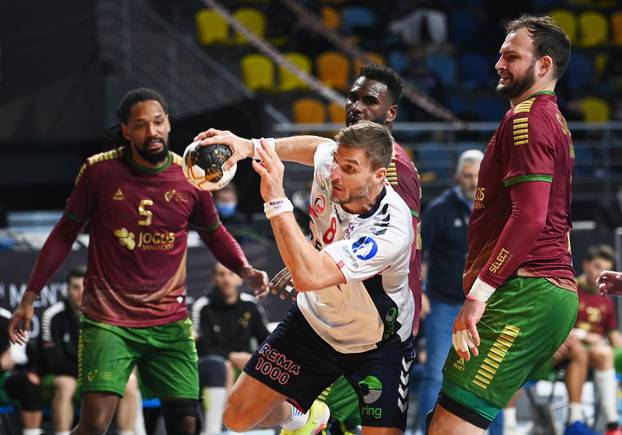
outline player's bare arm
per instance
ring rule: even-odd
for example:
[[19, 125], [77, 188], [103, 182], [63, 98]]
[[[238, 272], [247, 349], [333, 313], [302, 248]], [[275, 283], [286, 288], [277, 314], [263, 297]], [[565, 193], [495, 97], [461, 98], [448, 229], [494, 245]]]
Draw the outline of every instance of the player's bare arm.
[[[276, 139], [275, 144], [275, 149], [278, 156], [281, 160], [299, 163], [310, 166], [313, 166], [313, 157], [318, 146], [322, 143], [328, 140], [318, 136], [304, 135], [284, 138]], [[252, 140], [242, 138], [228, 131], [219, 130], [212, 128], [197, 135], [194, 140], [201, 141], [201, 146], [206, 146], [212, 144], [226, 144], [232, 149], [233, 154], [222, 167], [226, 170], [229, 168], [242, 159], [255, 157], [255, 146]]]
[[[332, 258], [327, 254], [316, 250], [303, 234], [291, 212], [286, 212], [275, 216], [270, 219], [276, 241], [284, 262], [291, 274], [294, 285], [298, 291], [318, 290], [330, 286], [346, 282], [345, 277]], [[267, 141], [261, 140], [262, 147], [259, 152], [262, 162], [253, 161], [253, 167], [261, 177], [260, 191], [264, 201], [269, 202], [285, 198], [283, 186], [283, 164], [276, 152], [268, 145]]]

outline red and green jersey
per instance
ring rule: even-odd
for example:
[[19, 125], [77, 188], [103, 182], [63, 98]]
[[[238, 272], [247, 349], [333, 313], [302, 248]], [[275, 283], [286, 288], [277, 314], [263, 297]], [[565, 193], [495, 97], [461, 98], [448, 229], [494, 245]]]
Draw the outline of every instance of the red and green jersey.
[[570, 213], [571, 199], [571, 185], [574, 169], [574, 152], [571, 136], [564, 118], [559, 111], [554, 93], [541, 91], [508, 111], [488, 144], [485, 155], [480, 167], [478, 184], [468, 234], [468, 251], [463, 282], [465, 291], [469, 291], [473, 283], [488, 261], [512, 210], [510, 190], [515, 184], [535, 181], [551, 183], [549, 199], [545, 225], [534, 246], [517, 268], [511, 271], [504, 270], [504, 266], [514, 253], [502, 250], [486, 272], [491, 274], [502, 273], [526, 277], [544, 277], [559, 286], [572, 290], [576, 289], [570, 249], [569, 234], [571, 227]]
[[75, 185], [67, 203], [66, 217], [81, 222], [90, 220], [90, 240], [85, 288], [82, 300], [82, 311], [90, 319], [120, 326], [137, 327], [162, 325], [187, 317], [188, 313], [185, 297], [187, 237], [190, 223], [201, 229], [215, 229], [220, 225], [210, 192], [198, 191], [187, 182], [182, 172], [180, 156], [170, 153], [166, 164], [156, 170], [141, 167], [131, 160], [129, 149], [123, 147], [90, 157], [82, 167], [75, 181]]
[[577, 289], [579, 301], [579, 305], [576, 323], [576, 327], [586, 331], [602, 335], [617, 329], [617, 324], [616, 313], [613, 301], [610, 297], [601, 295], [596, 292], [591, 292], [578, 285]]
[[387, 171], [387, 180], [393, 188], [410, 208], [413, 221], [413, 229], [415, 233], [415, 239], [412, 247], [411, 254], [409, 274], [409, 284], [414, 296], [416, 305], [414, 323], [414, 334], [418, 331], [421, 306], [421, 247], [420, 224], [421, 196], [421, 189], [418, 171], [410, 158], [402, 146], [395, 142], [394, 153]]

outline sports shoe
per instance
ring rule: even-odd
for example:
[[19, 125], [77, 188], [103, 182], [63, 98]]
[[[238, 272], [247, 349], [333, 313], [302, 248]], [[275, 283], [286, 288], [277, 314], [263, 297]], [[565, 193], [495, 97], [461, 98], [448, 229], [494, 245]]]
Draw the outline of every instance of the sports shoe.
[[581, 421], [577, 420], [571, 424], [567, 425], [564, 432], [564, 435], [600, 435], [600, 432], [596, 432], [591, 430], [587, 424]]
[[330, 411], [327, 405], [323, 402], [316, 400], [311, 406], [307, 423], [301, 428], [294, 430], [281, 429], [280, 435], [316, 435], [326, 428], [330, 415]]

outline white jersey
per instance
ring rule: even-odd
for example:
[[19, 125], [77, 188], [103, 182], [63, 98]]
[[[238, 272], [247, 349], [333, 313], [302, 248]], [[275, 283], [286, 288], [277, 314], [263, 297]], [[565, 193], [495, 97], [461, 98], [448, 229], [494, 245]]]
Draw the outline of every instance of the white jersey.
[[397, 333], [402, 341], [411, 336], [414, 311], [414, 299], [408, 284], [409, 260], [414, 236], [410, 211], [407, 205], [387, 182], [375, 207], [364, 215], [349, 214], [339, 205], [330, 200], [330, 173], [334, 161], [333, 154], [337, 145], [333, 142], [327, 142], [317, 148], [314, 158], [314, 176], [310, 205], [312, 240], [317, 249], [327, 252], [345, 275], [346, 283], [315, 291], [300, 292], [296, 301], [304, 316], [316, 333], [340, 353], [360, 353], [376, 348], [383, 341], [393, 338]]

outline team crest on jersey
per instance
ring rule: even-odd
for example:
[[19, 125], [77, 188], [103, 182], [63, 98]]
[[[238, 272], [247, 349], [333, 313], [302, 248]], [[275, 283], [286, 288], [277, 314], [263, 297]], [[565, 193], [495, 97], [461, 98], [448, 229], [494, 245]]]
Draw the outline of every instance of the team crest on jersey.
[[167, 202], [170, 202], [173, 197], [175, 196], [176, 190], [175, 189], [165, 192], [164, 197]]
[[119, 243], [123, 246], [127, 247], [129, 250], [133, 250], [136, 246], [135, 237], [134, 233], [130, 232], [125, 228], [122, 228], [114, 231], [114, 235], [118, 238]]
[[313, 206], [314, 210], [317, 215], [320, 215], [325, 211], [327, 202], [326, 197], [324, 194], [320, 194], [315, 198], [313, 202]]
[[352, 250], [358, 259], [363, 260], [368, 260], [376, 256], [378, 249], [378, 245], [376, 241], [372, 238], [368, 236], [363, 236], [353, 243]]

